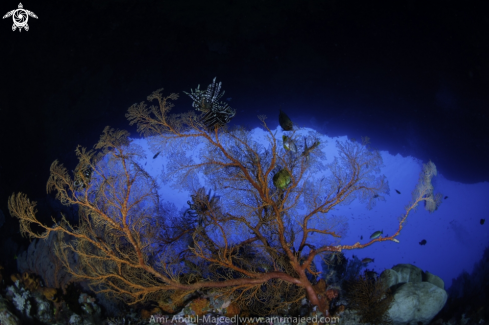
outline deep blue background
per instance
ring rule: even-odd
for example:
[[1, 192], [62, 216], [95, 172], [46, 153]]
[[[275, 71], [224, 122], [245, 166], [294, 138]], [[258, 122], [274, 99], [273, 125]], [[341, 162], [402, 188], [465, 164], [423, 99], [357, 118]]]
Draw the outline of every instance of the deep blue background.
[[[24, 8], [33, 11], [39, 18], [29, 18], [30, 31], [13, 32], [11, 17], [0, 21], [0, 55], [2, 66], [0, 81], [0, 206], [7, 216], [6, 200], [12, 192], [23, 191], [35, 200], [45, 197], [45, 187], [51, 162], [57, 158], [72, 170], [76, 165], [74, 150], [78, 144], [92, 148], [106, 125], [136, 131], [128, 125], [124, 115], [131, 104], [144, 100], [153, 91], [164, 86], [166, 92], [179, 92], [182, 96], [176, 103], [175, 112], [190, 110], [191, 100], [181, 92], [200, 85], [205, 88], [216, 75], [237, 113], [232, 123], [253, 127], [259, 124], [256, 114], [265, 114], [272, 129], [278, 124], [278, 112], [281, 108], [300, 126], [313, 127], [331, 136], [344, 135], [355, 138], [368, 135], [374, 148], [416, 157], [424, 161], [433, 160], [442, 174], [450, 180], [470, 183], [489, 181], [489, 139], [487, 126], [489, 121], [489, 22], [483, 2], [435, 1], [406, 1], [398, 2], [302, 0], [250, 0], [94, 1], [23, 1]], [[6, 1], [0, 7], [2, 15], [17, 7], [18, 3]], [[7, 217], [8, 224], [0, 230], [10, 235], [15, 229], [15, 221]]]

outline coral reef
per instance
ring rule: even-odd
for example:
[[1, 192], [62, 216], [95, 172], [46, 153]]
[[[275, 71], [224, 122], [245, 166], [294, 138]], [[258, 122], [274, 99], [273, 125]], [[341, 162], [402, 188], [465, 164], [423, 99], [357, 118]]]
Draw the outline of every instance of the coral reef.
[[[16, 282], [6, 287], [5, 292], [5, 299], [0, 293], [0, 324], [10, 325], [21, 324], [35, 324], [58, 325], [72, 324], [87, 325], [96, 325], [108, 323], [108, 320], [103, 321], [102, 311], [97, 303], [95, 298], [85, 292], [77, 295], [76, 307], [65, 300], [66, 296], [58, 295], [56, 289], [39, 286], [39, 282], [32, 280], [36, 278], [32, 276], [24, 276], [12, 275], [12, 279]], [[138, 324], [140, 319], [132, 317], [130, 324]], [[38, 283], [33, 286], [32, 283]]]
[[14, 325], [19, 324], [20, 321], [18, 317], [9, 309], [8, 305], [8, 301], [5, 299], [0, 295], [0, 324], [5, 325]]
[[32, 288], [28, 289], [22, 284], [20, 280], [17, 280], [14, 285], [8, 286], [6, 289], [6, 297], [11, 300], [18, 314], [20, 320], [23, 320], [28, 322], [35, 321], [44, 324], [49, 324], [54, 323], [54, 319], [55, 319], [51, 303], [41, 295], [35, 292], [31, 292]]
[[[264, 116], [260, 116], [266, 143], [258, 143], [244, 127], [229, 128], [225, 126], [234, 115], [234, 110], [217, 100], [221, 97], [220, 86], [214, 82], [205, 91], [197, 89], [190, 94], [194, 107], [204, 113], [198, 118], [193, 111], [183, 114], [169, 114], [177, 95], [163, 96], [160, 89], [147, 98], [158, 103], [148, 108], [144, 102], [131, 106], [126, 116], [142, 135], [153, 137], [152, 145], [157, 152], [165, 152], [168, 159], [162, 179], [165, 187], [191, 191], [190, 208], [184, 213], [171, 209], [165, 209], [160, 196], [158, 180], [145, 170], [143, 148], [130, 142], [129, 132], [106, 127], [93, 151], [79, 146], [75, 152], [79, 161], [74, 173], [57, 161], [52, 163], [47, 188], [64, 205], [77, 211], [79, 220], [70, 223], [64, 215], [51, 226], [42, 223], [36, 217], [36, 204], [20, 193], [11, 196], [8, 203], [10, 214], [19, 220], [21, 234], [40, 240], [52, 240], [54, 255], [48, 253], [37, 243], [27, 255], [35, 257], [57, 257], [56, 262], [75, 280], [88, 283], [91, 292], [105, 295], [108, 300], [117, 299], [129, 306], [144, 306], [146, 311], [190, 312], [202, 314], [207, 312], [206, 296], [234, 297], [228, 307], [253, 315], [267, 315], [300, 310], [302, 301], [305, 297], [313, 311], [329, 317], [333, 301], [341, 296], [340, 283], [319, 282], [314, 259], [387, 241], [395, 242], [411, 212], [421, 203], [435, 203], [431, 181], [436, 170], [431, 162], [426, 166], [410, 202], [399, 219], [397, 229], [389, 236], [378, 235], [364, 243], [338, 244], [346, 229], [330, 213], [339, 205], [358, 199], [368, 209], [374, 205], [379, 195], [388, 193], [389, 189], [385, 176], [381, 175], [382, 158], [379, 152], [370, 150], [366, 142], [336, 141], [337, 155], [326, 164], [325, 145], [316, 133], [298, 134], [299, 130], [292, 128], [287, 135], [301, 147], [294, 151], [279, 146], [275, 133], [268, 127]], [[69, 308], [85, 315], [99, 314], [92, 301], [73, 299], [65, 285], [63, 299]], [[57, 275], [48, 274], [50, 269], [44, 267], [37, 271], [58, 289], [65, 280]], [[207, 185], [219, 192], [220, 199], [206, 195], [203, 187], [196, 186], [198, 176], [204, 178]], [[377, 287], [368, 278], [358, 278], [364, 289], [377, 293]], [[41, 284], [28, 276], [24, 285], [36, 290]], [[377, 297], [373, 301], [377, 309], [383, 308], [387, 300]], [[313, 177], [322, 169], [329, 173], [313, 182]], [[22, 258], [25, 269], [37, 268]], [[44, 296], [54, 300], [53, 291], [45, 291]], [[368, 315], [364, 319], [377, 323], [378, 318]], [[312, 237], [324, 239], [319, 246]], [[73, 323], [79, 322], [79, 318], [70, 315]], [[19, 304], [23, 293], [17, 293]]]
[[329, 284], [338, 284], [339, 286], [343, 286], [343, 282], [346, 280], [355, 278], [359, 276], [361, 272], [366, 266], [359, 258], [354, 255], [352, 258], [346, 258], [343, 253], [335, 253], [325, 258], [321, 261], [321, 265], [323, 272], [322, 278]]
[[[20, 254], [17, 259], [17, 269], [22, 274], [28, 273], [31, 274], [36, 274], [42, 278], [46, 286], [54, 288], [64, 288], [72, 279], [72, 275], [68, 273], [57, 256], [53, 253], [55, 249], [55, 245], [68, 240], [68, 238], [63, 238], [60, 233], [51, 233], [47, 239], [43, 240], [33, 240], [30, 244], [27, 250]], [[75, 264], [75, 256], [72, 255], [69, 257], [70, 263]]]

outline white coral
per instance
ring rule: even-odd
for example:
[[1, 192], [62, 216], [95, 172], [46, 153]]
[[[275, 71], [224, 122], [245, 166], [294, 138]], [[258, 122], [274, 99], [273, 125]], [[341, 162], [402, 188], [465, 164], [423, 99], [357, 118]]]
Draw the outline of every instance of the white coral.
[[11, 286], [7, 287], [7, 295], [11, 297], [14, 305], [16, 309], [23, 313], [29, 318], [32, 316], [30, 315], [31, 305], [28, 300], [30, 297], [30, 292], [25, 289], [19, 285], [19, 281], [16, 281], [15, 286]]
[[39, 320], [45, 323], [50, 323], [51, 319], [52, 319], [53, 311], [49, 302], [44, 299], [37, 297], [35, 297], [35, 299], [37, 307], [37, 312], [35, 317]]
[[77, 314], [73, 314], [70, 318], [69, 320], [69, 324], [72, 325], [81, 325], [83, 322], [82, 318], [78, 315]]
[[15, 325], [20, 324], [18, 318], [9, 310], [7, 302], [0, 294], [0, 324], [7, 325]]

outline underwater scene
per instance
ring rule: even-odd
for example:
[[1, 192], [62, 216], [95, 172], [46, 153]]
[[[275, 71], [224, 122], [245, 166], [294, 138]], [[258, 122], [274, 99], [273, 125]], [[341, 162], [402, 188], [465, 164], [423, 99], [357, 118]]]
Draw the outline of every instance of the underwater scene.
[[489, 325], [489, 20], [484, 2], [437, 1], [279, 0], [143, 0], [30, 1], [0, 3], [0, 62], [0, 325], [318, 325], [322, 324], [369, 325]]
[[[156, 90], [143, 102], [131, 106], [126, 113], [130, 125], [135, 124], [141, 137], [132, 138], [127, 131], [106, 127], [93, 149], [76, 147], [77, 167], [70, 172], [59, 160], [52, 163], [46, 189], [57, 201], [61, 218], [47, 225], [36, 218], [36, 203], [22, 193], [13, 194], [8, 201], [9, 214], [19, 221], [21, 234], [34, 239], [27, 250], [16, 258], [18, 270], [5, 283], [1, 324], [15, 324], [19, 320], [50, 324], [83, 324], [234, 323], [308, 323], [429, 324], [445, 306], [465, 297], [468, 285], [487, 293], [488, 235], [484, 225], [489, 202], [483, 200], [489, 191], [489, 183], [467, 185], [447, 180], [437, 170], [436, 163], [375, 150], [367, 138], [329, 137], [311, 128], [296, 125], [286, 112], [280, 110], [276, 117], [280, 126], [270, 129], [266, 115], [258, 116], [262, 126], [252, 129], [227, 125], [236, 113], [222, 98], [221, 82], [214, 79], [206, 89], [197, 88], [186, 94], [192, 98], [193, 109], [182, 115], [170, 113], [179, 95]], [[479, 302], [479, 311], [484, 311], [485, 305]], [[7, 306], [10, 300], [17, 311]]]

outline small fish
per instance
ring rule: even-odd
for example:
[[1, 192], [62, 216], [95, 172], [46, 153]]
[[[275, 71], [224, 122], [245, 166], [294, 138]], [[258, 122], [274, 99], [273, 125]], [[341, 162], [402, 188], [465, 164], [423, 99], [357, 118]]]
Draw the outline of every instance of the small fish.
[[401, 193], [399, 190], [395, 189], [395, 190], [398, 194], [402, 194]]
[[427, 241], [424, 239], [418, 243], [421, 245], [426, 245]]
[[363, 240], [363, 235], [359, 238], [362, 240]]
[[161, 151], [157, 153], [153, 156], [153, 159], [156, 159], [160, 153]]
[[295, 143], [290, 138], [285, 135], [283, 135], [283, 145], [284, 149], [285, 149], [292, 152], [296, 153], [297, 151], [297, 147]]
[[367, 264], [375, 261], [373, 260], [375, 259], [368, 258], [364, 258], [360, 261], [364, 264]]
[[279, 118], [279, 123], [281, 127], [282, 127], [284, 131], [291, 131], [293, 128], [293, 124], [289, 117], [281, 110], [280, 109]]
[[383, 230], [381, 231], [375, 231], [370, 237], [370, 239], [374, 239], [378, 238], [383, 234]]
[[444, 199], [447, 199], [448, 197], [449, 196], [445, 196]]
[[485, 222], [485, 219], [480, 219], [480, 223], [482, 226]]
[[374, 198], [378, 198], [379, 196], [380, 195], [376, 194], [372, 197]]

